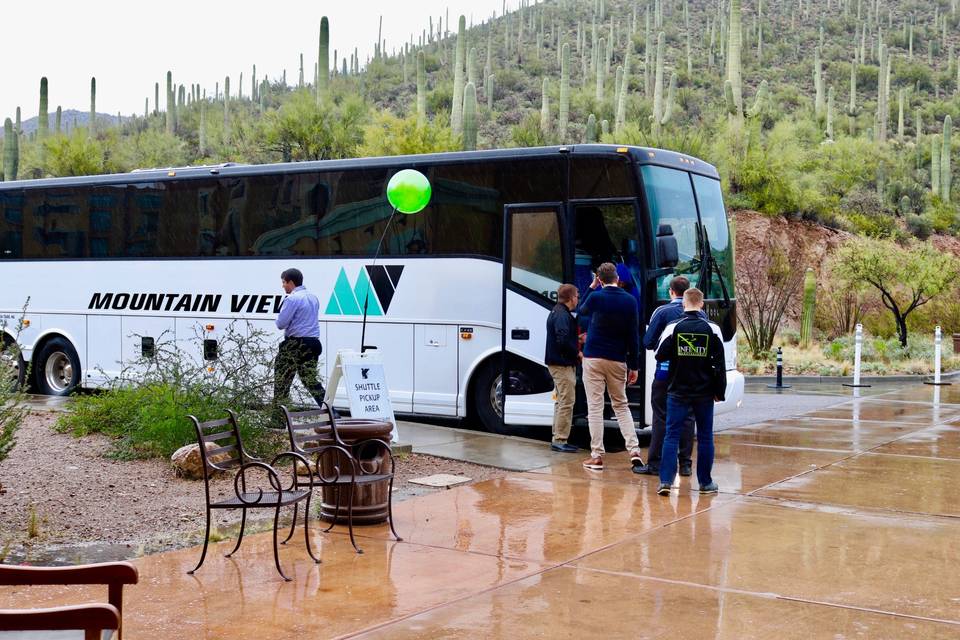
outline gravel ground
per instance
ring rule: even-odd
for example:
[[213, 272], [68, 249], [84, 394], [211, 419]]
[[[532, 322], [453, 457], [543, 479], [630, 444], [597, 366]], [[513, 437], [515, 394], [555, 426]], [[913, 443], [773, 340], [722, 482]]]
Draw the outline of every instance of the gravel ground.
[[[85, 562], [128, 557], [202, 542], [204, 519], [202, 482], [177, 478], [168, 462], [156, 460], [119, 461], [103, 456], [111, 450], [108, 438], [98, 435], [78, 438], [52, 430], [57, 415], [50, 412], [31, 413], [17, 433], [17, 444], [7, 459], [0, 463], [0, 562], [5, 554], [8, 561], [59, 562]], [[441, 490], [410, 484], [409, 479], [439, 473], [468, 476], [475, 482], [505, 475], [504, 470], [417, 454], [398, 456], [394, 497], [396, 501]], [[233, 535], [229, 528], [239, 522], [240, 511], [226, 511], [215, 515], [219, 530], [226, 536]], [[216, 478], [211, 484], [212, 494], [221, 495], [233, 494], [232, 476]], [[268, 528], [273, 518], [267, 509], [250, 512], [257, 528]]]

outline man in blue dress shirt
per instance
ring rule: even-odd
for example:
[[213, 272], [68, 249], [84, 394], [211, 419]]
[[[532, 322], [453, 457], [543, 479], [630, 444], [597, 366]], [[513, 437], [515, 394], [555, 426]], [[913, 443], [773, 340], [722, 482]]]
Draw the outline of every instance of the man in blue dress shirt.
[[318, 376], [317, 366], [322, 347], [319, 337], [319, 300], [303, 286], [303, 275], [298, 269], [290, 268], [281, 273], [282, 288], [289, 295], [283, 302], [276, 323], [277, 328], [283, 330], [285, 339], [280, 344], [275, 366], [274, 393], [275, 405], [288, 403], [290, 389], [295, 375], [299, 375], [301, 381], [319, 405], [322, 402], [325, 392]]

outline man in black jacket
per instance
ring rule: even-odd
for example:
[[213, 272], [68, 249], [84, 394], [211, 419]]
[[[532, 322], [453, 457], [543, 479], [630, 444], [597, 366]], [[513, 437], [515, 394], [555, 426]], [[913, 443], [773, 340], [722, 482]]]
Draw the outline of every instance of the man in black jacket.
[[[666, 431], [666, 416], [667, 390], [669, 374], [669, 360], [657, 364], [651, 387], [652, 425], [652, 432], [646, 465], [633, 466], [633, 473], [658, 476], [663, 442]], [[660, 339], [666, 326], [682, 317], [684, 313], [682, 296], [690, 286], [689, 278], [682, 276], [675, 276], [671, 281], [669, 287], [671, 301], [658, 307], [654, 311], [642, 340], [645, 349], [654, 351], [658, 348]], [[680, 476], [690, 476], [692, 472], [692, 451], [695, 427], [693, 416], [689, 414], [681, 433], [678, 459], [679, 458]], [[706, 315], [701, 313], [705, 320]]]
[[726, 370], [721, 330], [717, 325], [701, 317], [703, 306], [703, 293], [693, 287], [683, 294], [684, 315], [667, 326], [662, 336], [656, 354], [657, 362], [670, 362], [667, 395], [667, 425], [660, 465], [658, 494], [668, 496], [676, 473], [679, 441], [684, 422], [691, 411], [695, 415], [697, 434], [697, 475], [700, 494], [718, 493], [718, 488], [711, 475], [714, 455], [713, 432], [713, 400], [723, 401], [726, 382]]
[[548, 317], [546, 327], [547, 331], [545, 353], [545, 362], [554, 381], [556, 392], [551, 449], [558, 452], [573, 453], [578, 451], [577, 447], [567, 442], [572, 424], [572, 416], [576, 390], [576, 367], [579, 361], [577, 321], [571, 313], [579, 303], [578, 289], [572, 284], [563, 284], [558, 289], [558, 303]]

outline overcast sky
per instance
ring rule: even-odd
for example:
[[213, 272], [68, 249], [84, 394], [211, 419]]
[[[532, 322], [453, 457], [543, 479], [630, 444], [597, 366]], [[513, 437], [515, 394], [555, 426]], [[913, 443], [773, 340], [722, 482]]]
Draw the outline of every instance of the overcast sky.
[[[304, 53], [305, 76], [312, 77], [317, 51], [320, 20], [324, 14], [330, 19], [332, 65], [334, 48], [342, 55], [358, 46], [362, 61], [372, 52], [377, 33], [379, 15], [383, 14], [383, 35], [389, 50], [428, 28], [428, 16], [445, 17], [448, 7], [454, 27], [460, 13], [477, 23], [502, 9], [502, 0], [352, 0], [310, 2], [287, 0], [212, 2], [201, 0], [167, 0], [161, 3], [133, 3], [116, 0], [95, 0], [81, 4], [56, 0], [41, 3], [42, 11], [24, 4], [5, 6], [0, 38], [0, 60], [4, 60], [0, 100], [0, 119], [13, 116], [20, 105], [25, 120], [38, 114], [40, 78], [46, 74], [49, 84], [49, 110], [52, 115], [58, 106], [89, 111], [89, 77], [97, 77], [97, 111], [103, 113], [142, 114], [147, 96], [153, 109], [154, 83], [161, 82], [161, 106], [167, 69], [172, 71], [175, 84], [199, 83], [212, 95], [215, 83], [230, 75], [233, 94], [241, 71], [244, 75], [244, 94], [249, 96], [252, 64], [257, 64], [258, 77], [280, 78], [286, 68], [288, 83], [295, 84], [299, 73], [299, 53]], [[515, 8], [520, 0], [507, 0], [508, 9]]]

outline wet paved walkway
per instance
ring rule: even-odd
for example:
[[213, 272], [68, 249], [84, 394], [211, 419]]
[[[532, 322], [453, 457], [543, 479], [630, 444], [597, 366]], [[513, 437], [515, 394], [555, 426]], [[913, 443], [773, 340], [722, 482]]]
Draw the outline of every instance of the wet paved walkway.
[[[354, 554], [345, 535], [314, 533], [323, 564], [308, 561], [301, 538], [280, 556], [295, 582], [283, 583], [274, 571], [268, 535], [251, 536], [233, 559], [221, 558], [233, 541], [220, 542], [195, 578], [184, 574], [197, 560], [198, 548], [169, 552], [137, 560], [142, 583], [128, 590], [125, 613], [126, 638], [465, 638], [960, 638], [960, 385], [936, 390], [918, 385], [788, 417], [718, 433], [715, 475], [721, 494], [701, 498], [686, 477], [669, 499], [656, 496], [656, 478], [632, 475], [622, 454], [609, 456], [608, 469], [599, 474], [581, 469], [579, 455], [546, 467], [403, 502], [396, 506], [397, 527], [405, 542], [392, 542], [383, 526], [362, 530], [363, 555]], [[45, 589], [0, 592], [0, 607], [76, 602], [84, 593]], [[794, 412], [784, 396], [784, 417]]]

